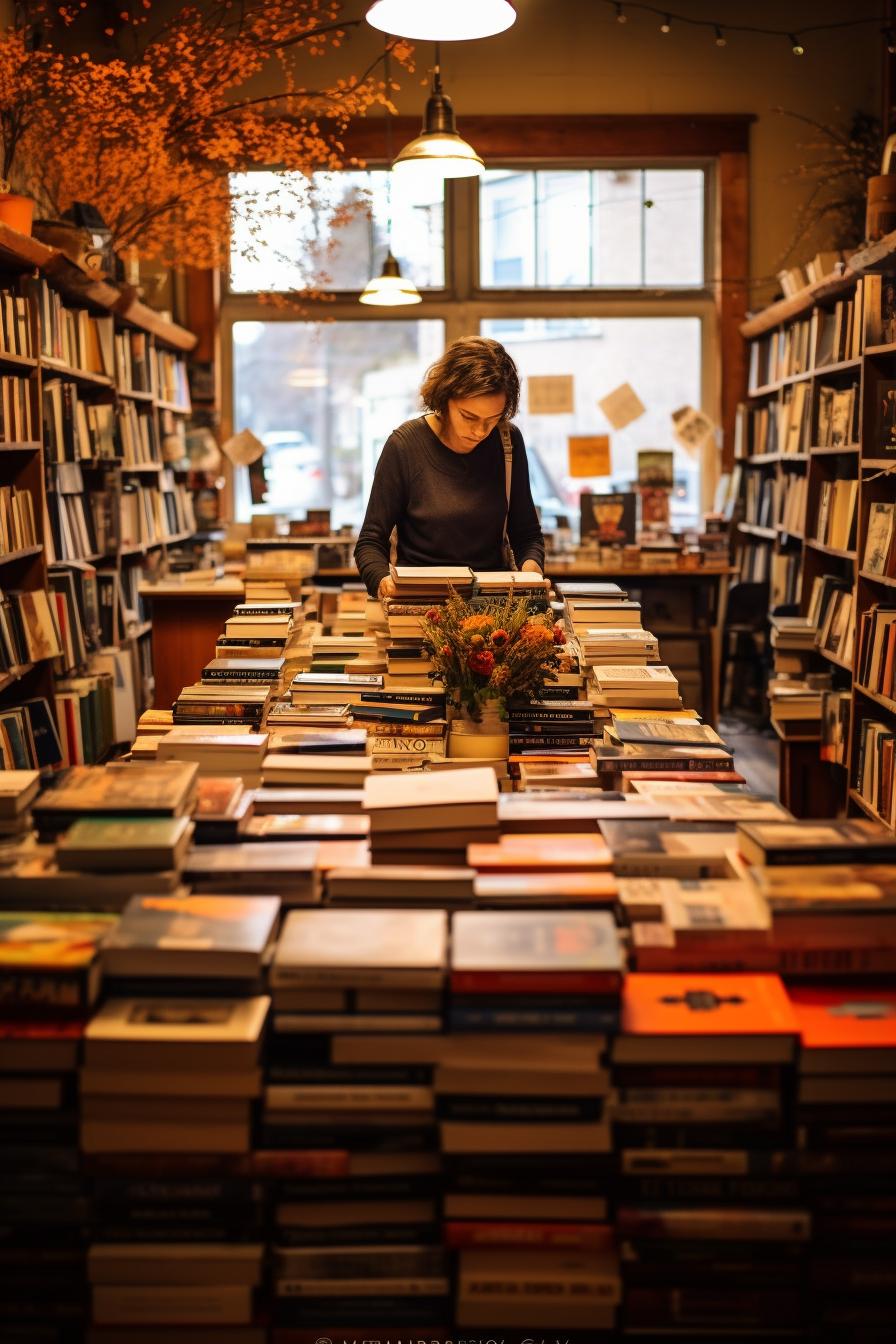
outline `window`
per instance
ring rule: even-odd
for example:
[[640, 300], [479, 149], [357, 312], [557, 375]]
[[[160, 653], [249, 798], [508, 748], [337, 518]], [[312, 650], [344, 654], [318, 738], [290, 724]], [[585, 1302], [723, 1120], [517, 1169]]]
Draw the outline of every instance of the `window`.
[[594, 170], [487, 171], [481, 180], [480, 209], [480, 275], [482, 288], [538, 287], [559, 288], [673, 286], [700, 287], [703, 281], [704, 170], [619, 168]]
[[397, 177], [387, 185], [388, 174], [381, 172], [315, 173], [310, 183], [300, 175], [259, 172], [231, 175], [234, 214], [230, 283], [233, 292], [280, 291], [309, 286], [342, 291], [360, 290], [380, 271], [388, 249], [389, 191], [391, 195], [393, 252], [406, 274], [420, 289], [444, 286], [443, 185], [419, 184]]
[[[565, 515], [577, 527], [580, 494], [583, 488], [603, 492], [631, 490], [637, 481], [637, 450], [675, 446], [675, 488], [670, 502], [673, 527], [696, 526], [700, 511], [700, 464], [673, 443], [669, 435], [670, 414], [684, 404], [700, 405], [701, 361], [701, 321], [695, 317], [598, 318], [594, 319], [544, 319], [484, 320], [480, 332], [502, 342], [517, 363], [523, 382], [521, 406], [517, 421], [528, 449], [533, 496], [548, 527], [558, 515]], [[569, 477], [569, 435], [610, 434], [611, 476], [586, 480]], [[554, 374], [573, 375], [574, 407], [573, 414], [529, 415], [527, 378]], [[628, 380], [647, 408], [645, 414], [620, 431], [613, 431], [596, 401]]]
[[[255, 247], [252, 234], [237, 210], [229, 291], [225, 311], [234, 331], [226, 371], [234, 429], [251, 428], [266, 445], [267, 482], [242, 470], [235, 472], [236, 517], [246, 521], [253, 511], [275, 510], [300, 518], [308, 508], [331, 507], [334, 526], [361, 523], [379, 451], [393, 427], [419, 410], [417, 391], [427, 366], [458, 336], [483, 333], [507, 345], [525, 380], [519, 424], [528, 444], [533, 493], [547, 526], [563, 515], [577, 528], [581, 489], [632, 488], [640, 448], [674, 450], [673, 527], [695, 526], [711, 502], [717, 464], [708, 452], [707, 472], [672, 439], [671, 412], [690, 404], [715, 412], [716, 368], [706, 349], [716, 318], [715, 296], [705, 280], [714, 232], [706, 161], [688, 166], [629, 164], [491, 168], [481, 179], [448, 182], [440, 196], [392, 182], [392, 249], [424, 300], [415, 309], [366, 309], [356, 295], [381, 265], [387, 246], [389, 207], [384, 171], [317, 174], [310, 186], [260, 171], [233, 177], [235, 196], [253, 192], [269, 216], [264, 229], [268, 247]], [[574, 376], [575, 408], [570, 415], [529, 416], [526, 378], [554, 373]], [[587, 481], [569, 476], [569, 436], [610, 434], [611, 475]], [[316, 278], [334, 297], [304, 321], [286, 307], [259, 309], [254, 291], [313, 284]], [[647, 412], [622, 430], [613, 430], [596, 403], [626, 381], [632, 384]]]
[[236, 322], [233, 329], [234, 429], [250, 428], [265, 446], [264, 481], [255, 473], [255, 490], [245, 467], [236, 471], [236, 517], [247, 520], [252, 512], [274, 512], [302, 518], [307, 509], [331, 508], [333, 527], [361, 523], [379, 449], [394, 428], [414, 413], [421, 376], [444, 347], [444, 323], [426, 319], [417, 321], [345, 321], [330, 323], [284, 320]]

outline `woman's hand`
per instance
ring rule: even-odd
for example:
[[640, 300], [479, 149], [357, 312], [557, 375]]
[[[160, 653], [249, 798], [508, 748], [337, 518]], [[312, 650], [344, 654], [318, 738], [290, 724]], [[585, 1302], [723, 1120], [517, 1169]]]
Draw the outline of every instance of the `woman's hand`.
[[390, 575], [386, 574], [381, 580], [378, 586], [377, 593], [377, 597], [381, 604], [385, 605], [386, 600], [395, 593], [395, 585]]
[[522, 572], [533, 572], [542, 575], [542, 571], [537, 562], [532, 559], [527, 559], [523, 564], [521, 568]]

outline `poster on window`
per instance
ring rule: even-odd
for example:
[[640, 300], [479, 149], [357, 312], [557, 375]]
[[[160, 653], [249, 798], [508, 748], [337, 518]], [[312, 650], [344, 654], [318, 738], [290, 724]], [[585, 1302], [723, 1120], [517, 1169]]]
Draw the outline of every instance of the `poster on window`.
[[549, 415], [572, 414], [574, 410], [574, 375], [562, 375], [532, 376], [527, 377], [528, 411], [529, 415]]

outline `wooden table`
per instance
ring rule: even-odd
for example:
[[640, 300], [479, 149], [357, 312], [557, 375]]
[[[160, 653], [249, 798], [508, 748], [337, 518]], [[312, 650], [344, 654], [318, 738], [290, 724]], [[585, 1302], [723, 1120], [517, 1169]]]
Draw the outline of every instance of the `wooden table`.
[[176, 583], [140, 584], [140, 595], [151, 602], [153, 664], [155, 681], [154, 708], [170, 709], [183, 687], [199, 681], [202, 669], [214, 655], [217, 639], [237, 604], [244, 599], [244, 586], [242, 580], [226, 577], [213, 583], [194, 585]]
[[[547, 557], [546, 569], [552, 581], [562, 589], [564, 581], [585, 582], [614, 582], [625, 588], [631, 598], [642, 602], [642, 625], [658, 637], [661, 657], [676, 672], [676, 658], [666, 658], [663, 652], [663, 639], [692, 643], [696, 646], [702, 686], [702, 704], [697, 706], [706, 722], [713, 726], [718, 724], [722, 638], [730, 577], [740, 572], [737, 568], [679, 570], [617, 569], [609, 570], [583, 560], [562, 564]], [[690, 610], [689, 619], [680, 623], [670, 614], [668, 618], [662, 614], [666, 599], [685, 592]]]

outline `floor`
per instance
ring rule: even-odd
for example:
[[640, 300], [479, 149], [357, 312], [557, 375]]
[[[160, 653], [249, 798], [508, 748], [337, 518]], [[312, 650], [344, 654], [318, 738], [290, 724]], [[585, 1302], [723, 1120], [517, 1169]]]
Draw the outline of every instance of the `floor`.
[[719, 733], [734, 753], [735, 767], [746, 779], [751, 791], [778, 799], [779, 769], [779, 740], [770, 727], [757, 727], [729, 713], [720, 717]]

